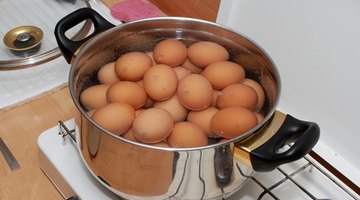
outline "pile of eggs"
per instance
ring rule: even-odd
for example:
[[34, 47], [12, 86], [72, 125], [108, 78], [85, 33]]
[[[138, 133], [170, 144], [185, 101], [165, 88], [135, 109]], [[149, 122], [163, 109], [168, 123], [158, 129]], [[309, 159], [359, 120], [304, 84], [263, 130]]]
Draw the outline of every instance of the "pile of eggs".
[[238, 136], [250, 130], [264, 118], [259, 112], [263, 106], [265, 98], [264, 90], [259, 83], [246, 77], [246, 73], [242, 66], [229, 60], [229, 53], [224, 47], [216, 43], [208, 41], [198, 41], [187, 47], [182, 41], [174, 39], [165, 39], [156, 44], [152, 52], [130, 52], [122, 55], [114, 62], [108, 63], [101, 67], [97, 73], [98, 84], [85, 89], [80, 95], [80, 102], [88, 110], [87, 114], [99, 125], [111, 132], [133, 141], [166, 147], [184, 148], [205, 146], [209, 144], [209, 138], [230, 139]]

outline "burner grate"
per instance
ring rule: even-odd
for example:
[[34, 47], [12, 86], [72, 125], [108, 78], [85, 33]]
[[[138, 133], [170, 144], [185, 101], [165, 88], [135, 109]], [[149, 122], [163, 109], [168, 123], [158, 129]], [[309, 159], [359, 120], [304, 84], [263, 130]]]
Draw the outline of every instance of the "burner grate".
[[[336, 199], [351, 199], [358, 200], [360, 197], [356, 192], [345, 184], [338, 178], [313, 158], [309, 154], [295, 164], [295, 171], [293, 167], [287, 168], [289, 167], [280, 166], [273, 172], [262, 173], [258, 172], [253, 175], [247, 175], [242, 172], [239, 166], [237, 167], [242, 175], [250, 179], [248, 186], [254, 185], [258, 186], [256, 199], [273, 199], [277, 200], [282, 199], [311, 199], [315, 200]], [[269, 185], [270, 174], [277, 177]], [[247, 190], [247, 185], [238, 192], [239, 194]], [[318, 181], [314, 181], [315, 180], [323, 179], [322, 181], [326, 180], [323, 185]], [[292, 188], [291, 192], [283, 192], [289, 188]], [[324, 191], [324, 188], [331, 188]], [[304, 182], [304, 176], [307, 180]], [[280, 179], [278, 175], [282, 175]], [[268, 180], [264, 180], [265, 177]]]

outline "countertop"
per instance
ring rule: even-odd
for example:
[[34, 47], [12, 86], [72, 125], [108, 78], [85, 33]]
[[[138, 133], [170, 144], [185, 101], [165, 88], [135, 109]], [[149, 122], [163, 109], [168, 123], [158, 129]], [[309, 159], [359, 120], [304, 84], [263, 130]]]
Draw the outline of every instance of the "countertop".
[[[4, 158], [0, 155], [0, 199], [64, 199], [41, 170], [38, 158], [37, 137], [44, 131], [52, 127], [57, 125], [58, 120], [64, 121], [73, 118], [76, 108], [71, 99], [67, 85], [59, 88], [49, 91], [35, 98], [30, 99], [25, 102], [0, 110], [0, 136], [5, 142], [16, 158], [22, 168], [14, 171], [11, 171]], [[179, 16], [199, 18], [211, 21], [215, 21], [220, 1], [220, 0], [179, 1], [156, 0], [149, 0], [154, 4], [160, 8], [164, 13], [170, 16]], [[104, 0], [105, 5], [110, 5], [119, 1]]]

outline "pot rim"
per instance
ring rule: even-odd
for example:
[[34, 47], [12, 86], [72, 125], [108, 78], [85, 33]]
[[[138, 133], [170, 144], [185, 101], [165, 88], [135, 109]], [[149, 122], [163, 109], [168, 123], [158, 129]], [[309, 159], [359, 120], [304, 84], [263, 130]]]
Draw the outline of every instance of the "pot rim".
[[[168, 151], [192, 151], [205, 150], [207, 149], [221, 147], [244, 139], [260, 130], [269, 120], [273, 115], [278, 105], [281, 94], [281, 80], [279, 72], [275, 64], [272, 59], [266, 51], [259, 45], [254, 41], [245, 35], [238, 31], [230, 27], [220, 24], [200, 19], [191, 18], [185, 17], [156, 17], [152, 18], [148, 18], [125, 23], [114, 27], [96, 35], [78, 49], [78, 53], [71, 64], [69, 75], [69, 85], [71, 97], [76, 106], [80, 112], [82, 117], [84, 117], [88, 120], [99, 129], [103, 132], [115, 138], [120, 140], [140, 147]], [[83, 53], [89, 48], [97, 41], [104, 36], [113, 32], [120, 31], [125, 27], [130, 26], [134, 24], [145, 23], [150, 21], [189, 21], [197, 23], [205, 24], [219, 28], [233, 33], [243, 38], [251, 43], [259, 50], [264, 54], [273, 68], [274, 74], [276, 78], [277, 86], [277, 97], [274, 102], [272, 107], [263, 120], [250, 130], [236, 137], [231, 139], [213, 144], [208, 145], [199, 147], [184, 148], [164, 147], [154, 146], [154, 145], [137, 142], [126, 139], [109, 131], [105, 129], [99, 125], [88, 115], [87, 115], [78, 98], [76, 98], [74, 87], [74, 81], [75, 67]]]

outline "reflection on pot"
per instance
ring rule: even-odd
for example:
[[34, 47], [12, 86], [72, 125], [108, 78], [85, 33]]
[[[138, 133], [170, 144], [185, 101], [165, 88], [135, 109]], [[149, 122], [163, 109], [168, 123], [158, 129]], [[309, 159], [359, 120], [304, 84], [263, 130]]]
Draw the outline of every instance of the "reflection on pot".
[[174, 151], [155, 149], [134, 145], [125, 141], [118, 140], [94, 127], [84, 116], [82, 120], [77, 120], [78, 134], [82, 134], [82, 139], [81, 152], [87, 166], [92, 169], [92, 173], [107, 187], [120, 196], [131, 199], [162, 199], [166, 198], [185, 199], [206, 199], [216, 197], [220, 199], [233, 193], [236, 189], [241, 187], [245, 179], [237, 168], [238, 165], [249, 175], [253, 170], [237, 161], [233, 161], [233, 145], [225, 145], [214, 149], [212, 148], [194, 151]]

